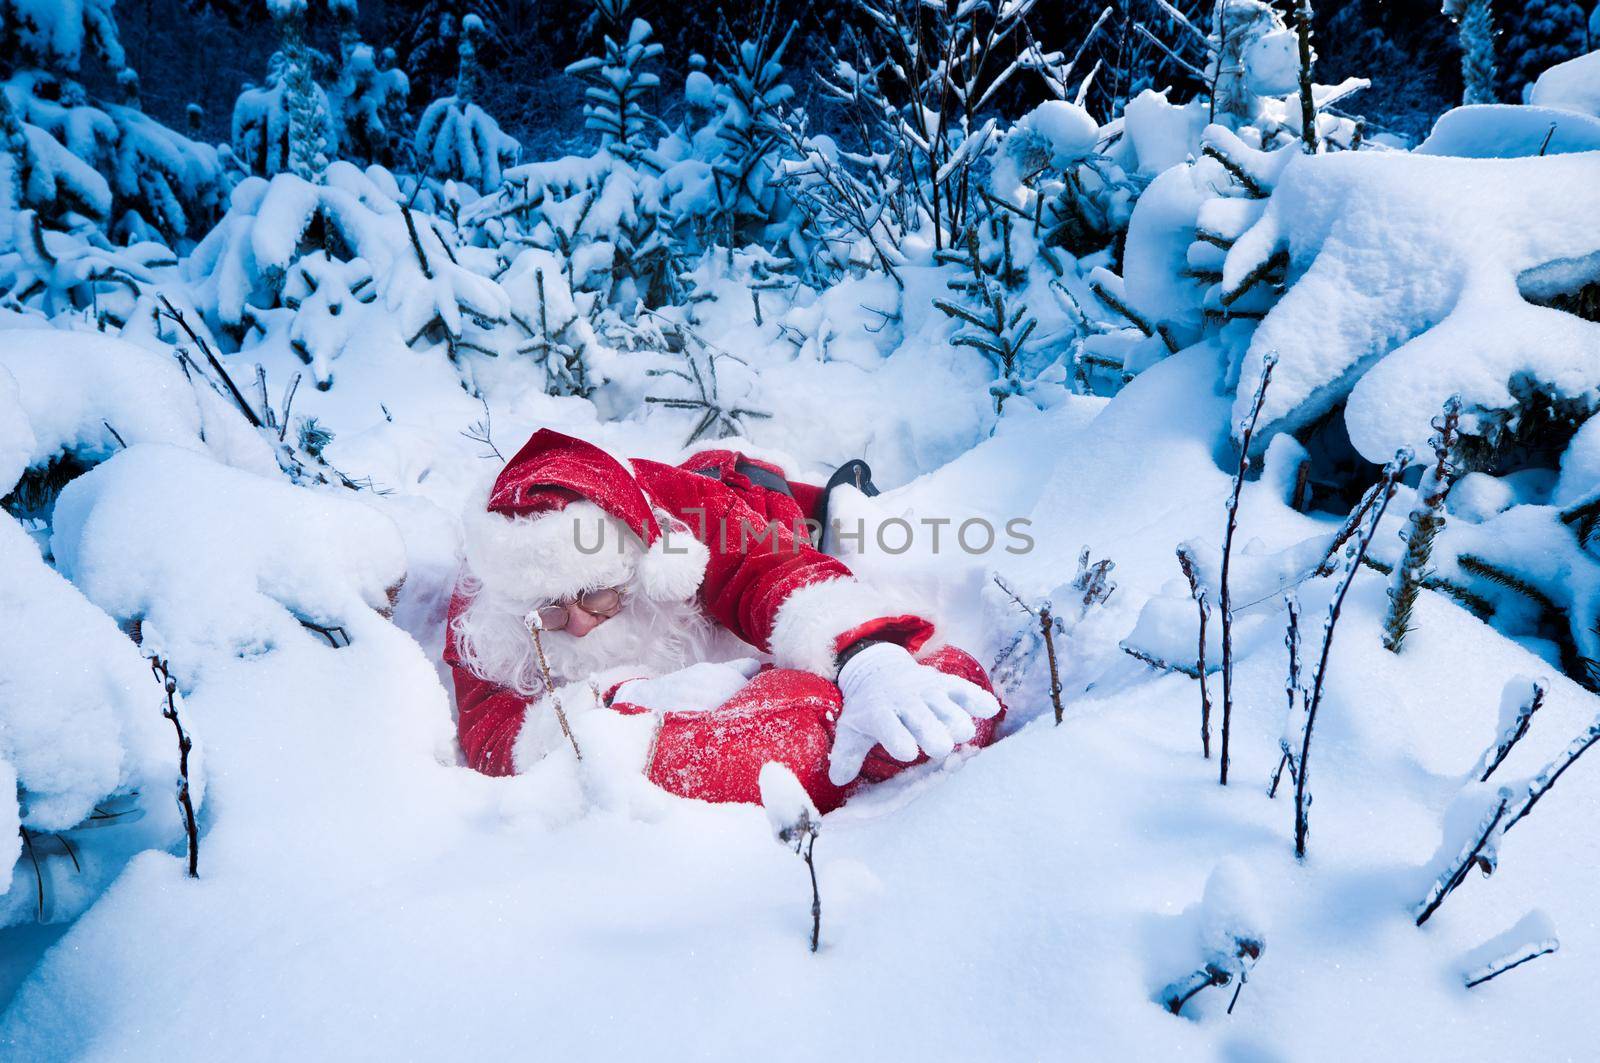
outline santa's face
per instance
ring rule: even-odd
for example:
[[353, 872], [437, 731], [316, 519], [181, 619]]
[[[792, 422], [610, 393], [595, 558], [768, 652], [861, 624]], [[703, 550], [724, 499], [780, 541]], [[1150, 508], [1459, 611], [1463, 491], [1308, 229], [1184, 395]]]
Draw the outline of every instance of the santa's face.
[[622, 665], [635, 665], [653, 674], [685, 665], [706, 624], [692, 601], [662, 602], [649, 599], [632, 586], [621, 587], [619, 604], [610, 616], [600, 615], [575, 603], [567, 608], [567, 623], [560, 629], [540, 633], [552, 673], [558, 680], [569, 681]]

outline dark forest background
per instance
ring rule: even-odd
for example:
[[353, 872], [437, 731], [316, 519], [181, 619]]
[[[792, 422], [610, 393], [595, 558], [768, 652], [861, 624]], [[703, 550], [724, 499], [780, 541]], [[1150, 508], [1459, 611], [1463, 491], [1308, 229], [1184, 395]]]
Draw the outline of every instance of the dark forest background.
[[[581, 84], [562, 73], [566, 64], [596, 51], [597, 21], [591, 5], [574, 0], [360, 0], [361, 35], [380, 49], [394, 49], [393, 61], [411, 78], [410, 108], [413, 118], [433, 97], [448, 93], [456, 68], [456, 43], [461, 17], [476, 12], [491, 29], [479, 55], [486, 71], [479, 100], [522, 145], [524, 160], [550, 157], [584, 146]], [[179, 130], [185, 127], [187, 104], [200, 104], [200, 136], [226, 141], [233, 102], [244, 84], [262, 81], [278, 40], [263, 0], [118, 0], [116, 10], [129, 63], [140, 73], [145, 109]], [[1454, 26], [1440, 14], [1439, 0], [1325, 0], [1317, 5], [1318, 80], [1331, 83], [1351, 74], [1370, 77], [1375, 85], [1351, 105], [1369, 118], [1370, 127], [1416, 137], [1425, 134], [1434, 117], [1460, 100], [1461, 78]], [[713, 56], [720, 18], [727, 18], [736, 30], [758, 4], [641, 0], [628, 14], [649, 20], [665, 50], [654, 112], [670, 123], [681, 106], [681, 89], [691, 53]], [[786, 61], [802, 103], [811, 86], [804, 72], [817, 63], [853, 12], [845, 0], [778, 0], [785, 18], [798, 24]], [[1044, 46], [1072, 53], [1106, 5], [1105, 0], [1041, 0], [1029, 20]], [[1039, 85], [1019, 77], [1001, 109], [1013, 115], [1044, 96]], [[312, 40], [328, 55], [338, 54], [332, 26], [318, 4], [312, 4]], [[1151, 0], [1111, 0], [1112, 19], [1130, 24], [1150, 17]], [[1099, 81], [1107, 105], [1149, 84], [1117, 85], [1115, 56], [1108, 56], [1108, 74]], [[1514, 32], [1519, 3], [1498, 14], [1500, 36]], [[1168, 69], [1157, 74], [1187, 96], [1183, 73]], [[1096, 46], [1113, 51], [1126, 36], [1114, 27]], [[1513, 100], [1517, 92], [1507, 83], [1503, 94]], [[1291, 15], [1293, 1], [1278, 4]]]

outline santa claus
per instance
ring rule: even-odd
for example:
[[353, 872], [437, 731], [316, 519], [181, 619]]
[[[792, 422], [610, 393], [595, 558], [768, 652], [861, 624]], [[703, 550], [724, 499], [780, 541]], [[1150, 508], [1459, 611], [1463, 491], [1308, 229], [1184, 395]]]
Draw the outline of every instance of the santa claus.
[[839, 560], [813, 549], [804, 523], [826, 506], [826, 490], [788, 481], [780, 468], [728, 450], [701, 452], [679, 466], [615, 458], [593, 444], [541, 429], [511, 460], [465, 519], [466, 566], [450, 610], [446, 658], [455, 674], [460, 745], [470, 766], [491, 776], [519, 773], [557, 746], [567, 725], [561, 709], [644, 716], [651, 731], [641, 767], [651, 781], [674, 794], [711, 801], [759, 801], [759, 772], [769, 760], [788, 765], [823, 811], [840, 805], [856, 785], [886, 778], [917, 762], [992, 741], [1001, 709], [984, 671], [971, 656], [949, 645], [934, 649], [935, 628], [926, 618], [892, 609]]

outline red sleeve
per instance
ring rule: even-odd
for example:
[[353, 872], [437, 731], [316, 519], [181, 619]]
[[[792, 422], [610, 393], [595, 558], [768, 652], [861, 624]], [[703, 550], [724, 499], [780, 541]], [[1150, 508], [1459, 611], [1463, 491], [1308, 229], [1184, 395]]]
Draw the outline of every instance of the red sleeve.
[[458, 739], [469, 766], [488, 776], [506, 776], [514, 774], [513, 748], [527, 712], [528, 700], [517, 692], [478, 676], [462, 663], [457, 648], [453, 621], [470, 601], [458, 591], [450, 606], [444, 660], [452, 669], [456, 694]]
[[818, 552], [792, 527], [769, 523], [733, 490], [715, 479], [655, 462], [637, 460], [632, 463], [639, 482], [654, 501], [687, 527], [708, 549], [710, 557], [699, 594], [703, 608], [722, 625], [755, 647], [772, 652], [781, 666], [799, 668], [832, 677], [834, 653], [860, 637], [879, 637], [901, 642], [914, 650], [932, 635], [932, 625], [920, 617], [894, 614], [877, 596], [857, 582], [842, 561]]

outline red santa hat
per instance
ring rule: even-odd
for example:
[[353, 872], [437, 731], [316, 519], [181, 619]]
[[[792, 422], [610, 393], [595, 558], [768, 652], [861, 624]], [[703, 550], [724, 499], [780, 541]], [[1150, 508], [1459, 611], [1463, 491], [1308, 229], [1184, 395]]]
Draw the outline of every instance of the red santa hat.
[[526, 601], [555, 600], [602, 587], [627, 586], [655, 600], [684, 600], [693, 595], [702, 580], [710, 552], [680, 523], [652, 505], [625, 464], [591, 443], [542, 428], [513, 456], [489, 489], [487, 500], [467, 513], [464, 531], [468, 566], [486, 588]]

